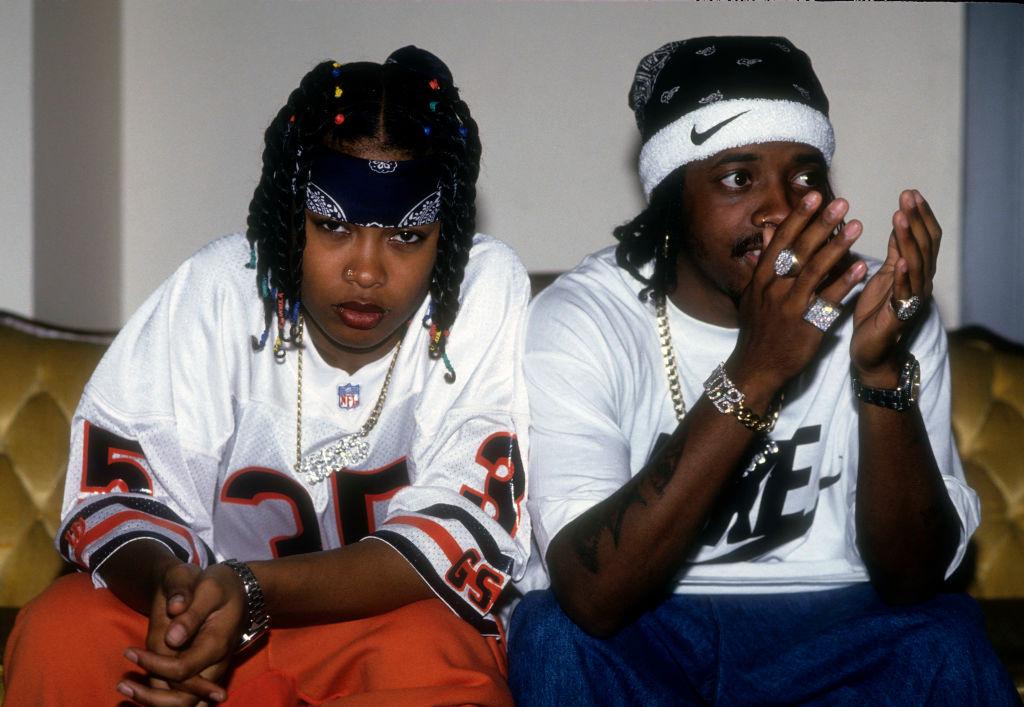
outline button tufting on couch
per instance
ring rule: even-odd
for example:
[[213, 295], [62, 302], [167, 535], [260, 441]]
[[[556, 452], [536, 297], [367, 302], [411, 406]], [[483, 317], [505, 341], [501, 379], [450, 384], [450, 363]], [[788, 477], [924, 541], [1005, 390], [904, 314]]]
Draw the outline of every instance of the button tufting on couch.
[[[40, 592], [65, 568], [51, 544], [58, 523], [68, 449], [69, 422], [85, 383], [113, 335], [84, 332], [43, 325], [0, 311], [0, 499], [0, 648], [5, 644], [18, 607]], [[980, 328], [968, 328], [950, 334], [951, 365], [953, 374], [953, 424], [969, 482], [978, 491], [982, 504], [982, 524], [977, 533], [968, 560], [952, 581], [981, 600], [994, 644], [1024, 695], [1024, 348], [1004, 341]], [[534, 284], [546, 284], [552, 276], [538, 275]]]

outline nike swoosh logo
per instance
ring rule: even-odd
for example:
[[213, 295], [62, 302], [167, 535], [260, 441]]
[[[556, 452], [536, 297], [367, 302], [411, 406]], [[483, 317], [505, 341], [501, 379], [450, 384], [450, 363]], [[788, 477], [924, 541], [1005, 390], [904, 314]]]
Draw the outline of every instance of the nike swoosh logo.
[[694, 145], [699, 146], [705, 142], [717, 132], [731, 122], [749, 111], [747, 110], [735, 115], [720, 122], [704, 132], [698, 132], [695, 126], [692, 128], [690, 138]]

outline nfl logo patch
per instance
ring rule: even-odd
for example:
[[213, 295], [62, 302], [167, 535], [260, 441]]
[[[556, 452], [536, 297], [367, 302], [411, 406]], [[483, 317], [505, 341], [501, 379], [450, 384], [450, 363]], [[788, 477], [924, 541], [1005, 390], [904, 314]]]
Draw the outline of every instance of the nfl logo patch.
[[343, 409], [353, 409], [358, 407], [360, 398], [360, 386], [353, 384], [347, 384], [338, 387], [339, 403], [339, 407]]

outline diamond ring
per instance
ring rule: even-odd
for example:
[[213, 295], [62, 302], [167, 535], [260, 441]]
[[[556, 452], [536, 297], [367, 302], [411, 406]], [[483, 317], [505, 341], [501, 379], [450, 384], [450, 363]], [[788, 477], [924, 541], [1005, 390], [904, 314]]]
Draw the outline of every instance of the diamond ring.
[[907, 321], [913, 318], [919, 309], [922, 303], [921, 297], [914, 295], [907, 299], [894, 299], [890, 301], [897, 318], [901, 321]]
[[802, 318], [823, 332], [827, 332], [831, 326], [839, 316], [842, 310], [840, 306], [832, 303], [820, 297], [815, 297], [814, 302], [808, 307]]
[[800, 264], [799, 260], [793, 250], [786, 248], [780, 251], [774, 263], [774, 271], [777, 276], [782, 277], [795, 277], [799, 272]]

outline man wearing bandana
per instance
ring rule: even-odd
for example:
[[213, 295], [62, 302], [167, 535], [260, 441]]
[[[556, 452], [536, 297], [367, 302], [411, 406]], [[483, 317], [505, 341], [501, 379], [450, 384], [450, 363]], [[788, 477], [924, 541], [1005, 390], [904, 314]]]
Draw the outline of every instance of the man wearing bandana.
[[510, 683], [522, 704], [978, 704], [1013, 704], [1017, 694], [986, 640], [977, 607], [966, 596], [937, 594], [962, 557], [978, 521], [978, 498], [965, 482], [950, 429], [949, 375], [944, 331], [930, 297], [941, 231], [929, 205], [915, 189], [901, 192], [883, 262], [851, 253], [863, 227], [832, 192], [827, 173], [835, 148], [827, 98], [804, 53], [780, 37], [707, 37], [666, 44], [641, 60], [629, 97], [643, 141], [638, 166], [649, 207], [615, 232], [620, 244], [592, 255], [541, 294], [531, 308], [525, 364], [532, 416], [530, 509], [537, 546], [524, 588], [534, 588], [516, 608], [510, 630]]

